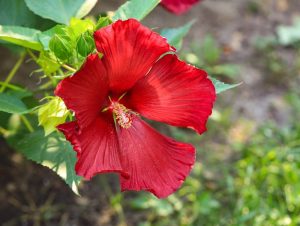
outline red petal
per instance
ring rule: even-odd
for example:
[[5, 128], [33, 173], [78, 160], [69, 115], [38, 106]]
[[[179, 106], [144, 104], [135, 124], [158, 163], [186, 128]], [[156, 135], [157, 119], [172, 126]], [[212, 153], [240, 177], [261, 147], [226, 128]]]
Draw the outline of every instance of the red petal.
[[109, 74], [110, 87], [112, 91], [119, 93], [123, 93], [132, 87], [138, 79], [146, 75], [146, 74], [152, 66], [163, 53], [171, 50], [171, 48], [167, 42], [166, 39], [157, 34], [134, 19], [128, 19], [130, 20], [123, 21], [119, 20], [111, 25], [96, 31], [94, 34], [97, 50], [104, 54], [102, 60]]
[[79, 125], [81, 128], [86, 127], [94, 120], [102, 109], [101, 108], [104, 100], [108, 92], [108, 86], [107, 75], [104, 67], [100, 59], [97, 54], [93, 54], [88, 57], [85, 63], [80, 70], [76, 72], [73, 76], [68, 77], [62, 80], [58, 85], [54, 94], [62, 98], [68, 109], [74, 111]]
[[80, 143], [78, 139], [79, 128], [76, 121], [71, 121], [73, 122], [67, 122], [63, 124], [58, 125], [57, 128], [59, 131], [63, 132], [67, 140], [72, 144], [73, 148], [77, 153], [77, 157], [79, 156], [81, 152], [81, 148]]
[[75, 168], [77, 174], [86, 178], [89, 179], [98, 173], [113, 172], [122, 172], [122, 168], [119, 157], [119, 147], [114, 125], [108, 120], [98, 117], [90, 126], [80, 131], [76, 130], [76, 122], [66, 123], [59, 126], [58, 125], [58, 129], [64, 133], [66, 137], [71, 143], [77, 153], [77, 162]]
[[167, 55], [158, 61], [145, 78], [140, 80], [126, 96], [129, 106], [135, 111], [150, 119], [160, 121], [174, 126], [189, 127], [193, 128], [199, 133], [203, 133], [206, 129], [206, 123], [209, 116], [212, 112], [213, 104], [216, 98], [215, 89], [212, 83], [207, 77], [206, 72], [196, 68], [181, 61], [174, 55]]
[[163, 198], [168, 196], [179, 188], [189, 173], [195, 160], [195, 151], [194, 147], [188, 144], [177, 142], [167, 137], [160, 134], [144, 122], [137, 117], [135, 117], [132, 126], [127, 129], [121, 129], [118, 133], [119, 141], [121, 152], [121, 160], [123, 168], [128, 172], [129, 177], [121, 176], [121, 183], [122, 191], [127, 190], [146, 190], [151, 192], [159, 198]]
[[176, 14], [178, 15], [183, 13], [189, 10], [192, 6], [198, 2], [200, 1], [198, 0], [162, 0], [161, 3], [165, 8], [171, 12]]

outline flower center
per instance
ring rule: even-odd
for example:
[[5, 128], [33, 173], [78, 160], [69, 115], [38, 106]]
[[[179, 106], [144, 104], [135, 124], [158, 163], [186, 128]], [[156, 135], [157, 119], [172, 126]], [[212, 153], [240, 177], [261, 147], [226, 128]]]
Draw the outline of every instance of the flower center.
[[123, 128], [127, 129], [131, 127], [133, 120], [132, 112], [123, 105], [117, 102], [111, 102], [111, 104], [109, 108], [112, 110], [114, 117], [117, 123]]

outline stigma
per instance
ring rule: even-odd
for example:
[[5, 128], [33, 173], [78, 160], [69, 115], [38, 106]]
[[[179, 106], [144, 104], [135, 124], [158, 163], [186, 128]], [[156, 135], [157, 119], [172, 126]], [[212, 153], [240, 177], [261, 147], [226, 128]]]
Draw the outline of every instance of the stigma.
[[110, 106], [110, 108], [112, 111], [115, 121], [123, 128], [127, 129], [131, 127], [133, 120], [133, 115], [130, 109], [128, 109], [123, 105], [117, 102], [112, 102]]

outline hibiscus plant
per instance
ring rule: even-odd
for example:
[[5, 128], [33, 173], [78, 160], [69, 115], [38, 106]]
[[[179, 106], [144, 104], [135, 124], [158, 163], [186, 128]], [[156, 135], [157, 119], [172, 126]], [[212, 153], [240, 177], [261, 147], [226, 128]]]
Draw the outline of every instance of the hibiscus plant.
[[[211, 114], [216, 94], [236, 86], [226, 84], [208, 76], [206, 72], [179, 59], [178, 52], [184, 37], [193, 24], [189, 23], [179, 28], [166, 28], [160, 30], [160, 34], [143, 25], [140, 21], [159, 4], [160, 0], [132, 0], [127, 2], [114, 12], [105, 13], [97, 19], [93, 17], [85, 17], [98, 1], [96, 0], [24, 0], [0, 1], [0, 5], [5, 6], [0, 28], [0, 38], [3, 44], [9, 46], [21, 56], [4, 81], [0, 83], [0, 133], [14, 149], [23, 154], [29, 159], [48, 167], [62, 177], [74, 192], [78, 192], [77, 187], [82, 179], [89, 179], [97, 174], [110, 172], [119, 174], [121, 190], [146, 190], [161, 198], [167, 197], [179, 188], [189, 173], [195, 161], [195, 149], [192, 145], [180, 142], [161, 134], [149, 125], [149, 119], [174, 126], [190, 128], [201, 135], [206, 129], [206, 122]], [[30, 57], [38, 67], [33, 76], [38, 76], [41, 82], [29, 85], [30, 89], [10, 82], [24, 61]], [[176, 13], [180, 13], [188, 9], [195, 1], [185, 1], [189, 4], [184, 6], [184, 1], [172, 1], [164, 0], [163, 6]], [[14, 21], [9, 20], [17, 9], [18, 15]]]

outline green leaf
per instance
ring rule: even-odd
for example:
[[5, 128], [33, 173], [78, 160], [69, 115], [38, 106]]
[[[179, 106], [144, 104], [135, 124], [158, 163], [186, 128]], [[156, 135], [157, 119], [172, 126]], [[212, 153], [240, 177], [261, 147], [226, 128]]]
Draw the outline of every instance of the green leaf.
[[2, 93], [0, 93], [0, 111], [6, 112], [9, 113], [15, 113], [22, 114], [27, 112], [28, 110], [25, 104], [19, 98], [15, 96], [9, 95]]
[[64, 61], [65, 60], [72, 56], [72, 50], [73, 52], [72, 44], [72, 40], [67, 30], [61, 30], [61, 32], [54, 35], [51, 39], [49, 43], [49, 47], [51, 51], [55, 54], [56, 57]]
[[77, 51], [81, 56], [85, 57], [92, 52], [95, 48], [94, 40], [91, 33], [90, 32], [86, 32], [83, 34], [81, 34], [77, 41], [77, 45], [76, 47]]
[[74, 36], [75, 41], [81, 34], [82, 34], [89, 30], [89, 31], [93, 31], [95, 26], [94, 22], [92, 20], [88, 19], [83, 19], [85, 20], [74, 18], [73, 17], [70, 21], [70, 28]]
[[13, 0], [9, 1], [5, 0], [0, 0], [0, 25], [19, 26], [33, 28], [35, 28], [41, 30], [47, 29], [50, 27], [54, 26], [53, 22], [49, 20], [44, 19], [35, 14], [31, 11], [29, 9], [26, 5], [24, 0]]
[[96, 25], [96, 30], [97, 30], [103, 27], [110, 25], [112, 22], [112, 20], [108, 17], [100, 17], [97, 22]]
[[59, 32], [67, 27], [64, 25], [57, 25], [53, 27], [52, 28], [38, 34], [38, 39], [42, 45], [45, 51], [46, 50], [51, 50], [49, 49], [49, 45], [51, 38], [57, 33], [61, 33]]
[[300, 17], [296, 18], [293, 25], [291, 26], [278, 26], [277, 29], [277, 36], [278, 34], [279, 43], [283, 45], [290, 45], [300, 41]]
[[10, 1], [4, 0], [0, 0], [0, 24], [3, 25], [10, 25], [21, 26], [30, 27], [30, 26], [35, 24], [37, 16], [30, 11], [23, 0], [14, 0]]
[[233, 78], [239, 73], [239, 69], [237, 65], [231, 64], [219, 64], [212, 68], [212, 72], [215, 74], [224, 75], [230, 77], [228, 78]]
[[38, 30], [33, 29], [29, 28], [14, 26], [1, 26], [0, 24], [0, 39], [4, 40], [11, 43], [24, 47], [40, 51], [41, 49], [42, 51], [42, 46], [38, 40], [38, 36], [41, 32]]
[[58, 23], [67, 24], [69, 24], [69, 22], [72, 17], [76, 17], [80, 18], [86, 15], [94, 6], [97, 2], [97, 0], [25, 0], [26, 4], [30, 10], [31, 10], [36, 14], [44, 18], [46, 18], [54, 21]]
[[167, 199], [158, 199], [154, 197], [146, 195], [142, 195], [144, 196], [140, 196], [134, 199], [130, 202], [131, 206], [136, 209], [153, 209], [158, 216], [166, 217], [166, 216], [170, 215], [174, 212], [174, 208], [172, 207], [171, 203], [169, 203]]
[[[94, 7], [98, 1], [99, 0], [84, 0], [84, 2], [81, 6], [77, 12], [75, 16], [77, 18], [81, 18], [87, 15]], [[74, 0], [73, 1], [74, 3]]]
[[40, 54], [38, 60], [37, 58], [37, 62], [43, 70], [46, 75], [50, 75], [50, 74], [55, 72], [56, 71], [60, 68], [60, 64], [58, 64], [53, 53], [52, 52], [48, 52], [42, 51]]
[[217, 95], [218, 94], [225, 91], [236, 87], [240, 85], [241, 85], [241, 83], [237, 84], [227, 84], [220, 81], [214, 78], [210, 77], [210, 78], [214, 85], [216, 90]]
[[45, 50], [50, 50], [54, 53], [56, 57], [64, 61], [71, 57], [75, 52], [74, 50], [78, 44], [78, 40], [82, 35], [88, 43], [88, 47], [91, 48], [91, 45], [94, 46], [94, 40], [90, 40], [91, 35], [87, 35], [90, 34], [94, 31], [95, 27], [94, 22], [89, 19], [85, 19], [83, 20], [75, 18], [70, 19], [70, 26], [62, 25], [58, 25], [47, 31], [43, 32], [39, 35], [39, 39], [43, 46]]
[[163, 37], [167, 38], [169, 44], [173, 46], [178, 50], [181, 48], [183, 39], [187, 34], [194, 23], [196, 21], [191, 21], [181, 27], [175, 28], [170, 28], [162, 29], [160, 33]]
[[32, 133], [26, 135], [20, 140], [17, 143], [11, 142], [11, 145], [18, 151], [25, 155], [28, 159], [32, 160], [49, 168], [55, 172], [61, 177], [62, 177], [75, 193], [78, 194], [78, 186], [81, 180], [81, 177], [77, 176], [75, 172], [76, 154], [69, 142], [66, 141], [64, 137], [57, 133], [50, 134], [50, 135], [45, 137], [42, 130], [39, 130]]
[[134, 18], [138, 20], [141, 20], [151, 12], [160, 2], [160, 0], [149, 0], [145, 1], [137, 0], [130, 0], [132, 1], [128, 1], [119, 8], [118, 9], [115, 13], [113, 17], [113, 21], [120, 20], [118, 19], [125, 20], [126, 20], [130, 18]]
[[220, 50], [217, 44], [215, 39], [210, 35], [206, 35], [206, 36], [202, 45], [202, 52], [204, 60], [209, 64], [214, 64], [218, 62], [221, 54]]
[[17, 98], [21, 99], [33, 96], [33, 93], [30, 91], [22, 88], [16, 89], [11, 89], [10, 87], [10, 89], [6, 91], [6, 95], [7, 94], [11, 96], [17, 97]]
[[45, 133], [46, 136], [55, 131], [56, 130], [56, 126], [65, 122], [69, 112], [66, 107], [63, 101], [58, 97], [53, 97], [50, 101], [40, 106], [38, 110], [38, 117], [39, 125], [42, 125], [44, 129]]

